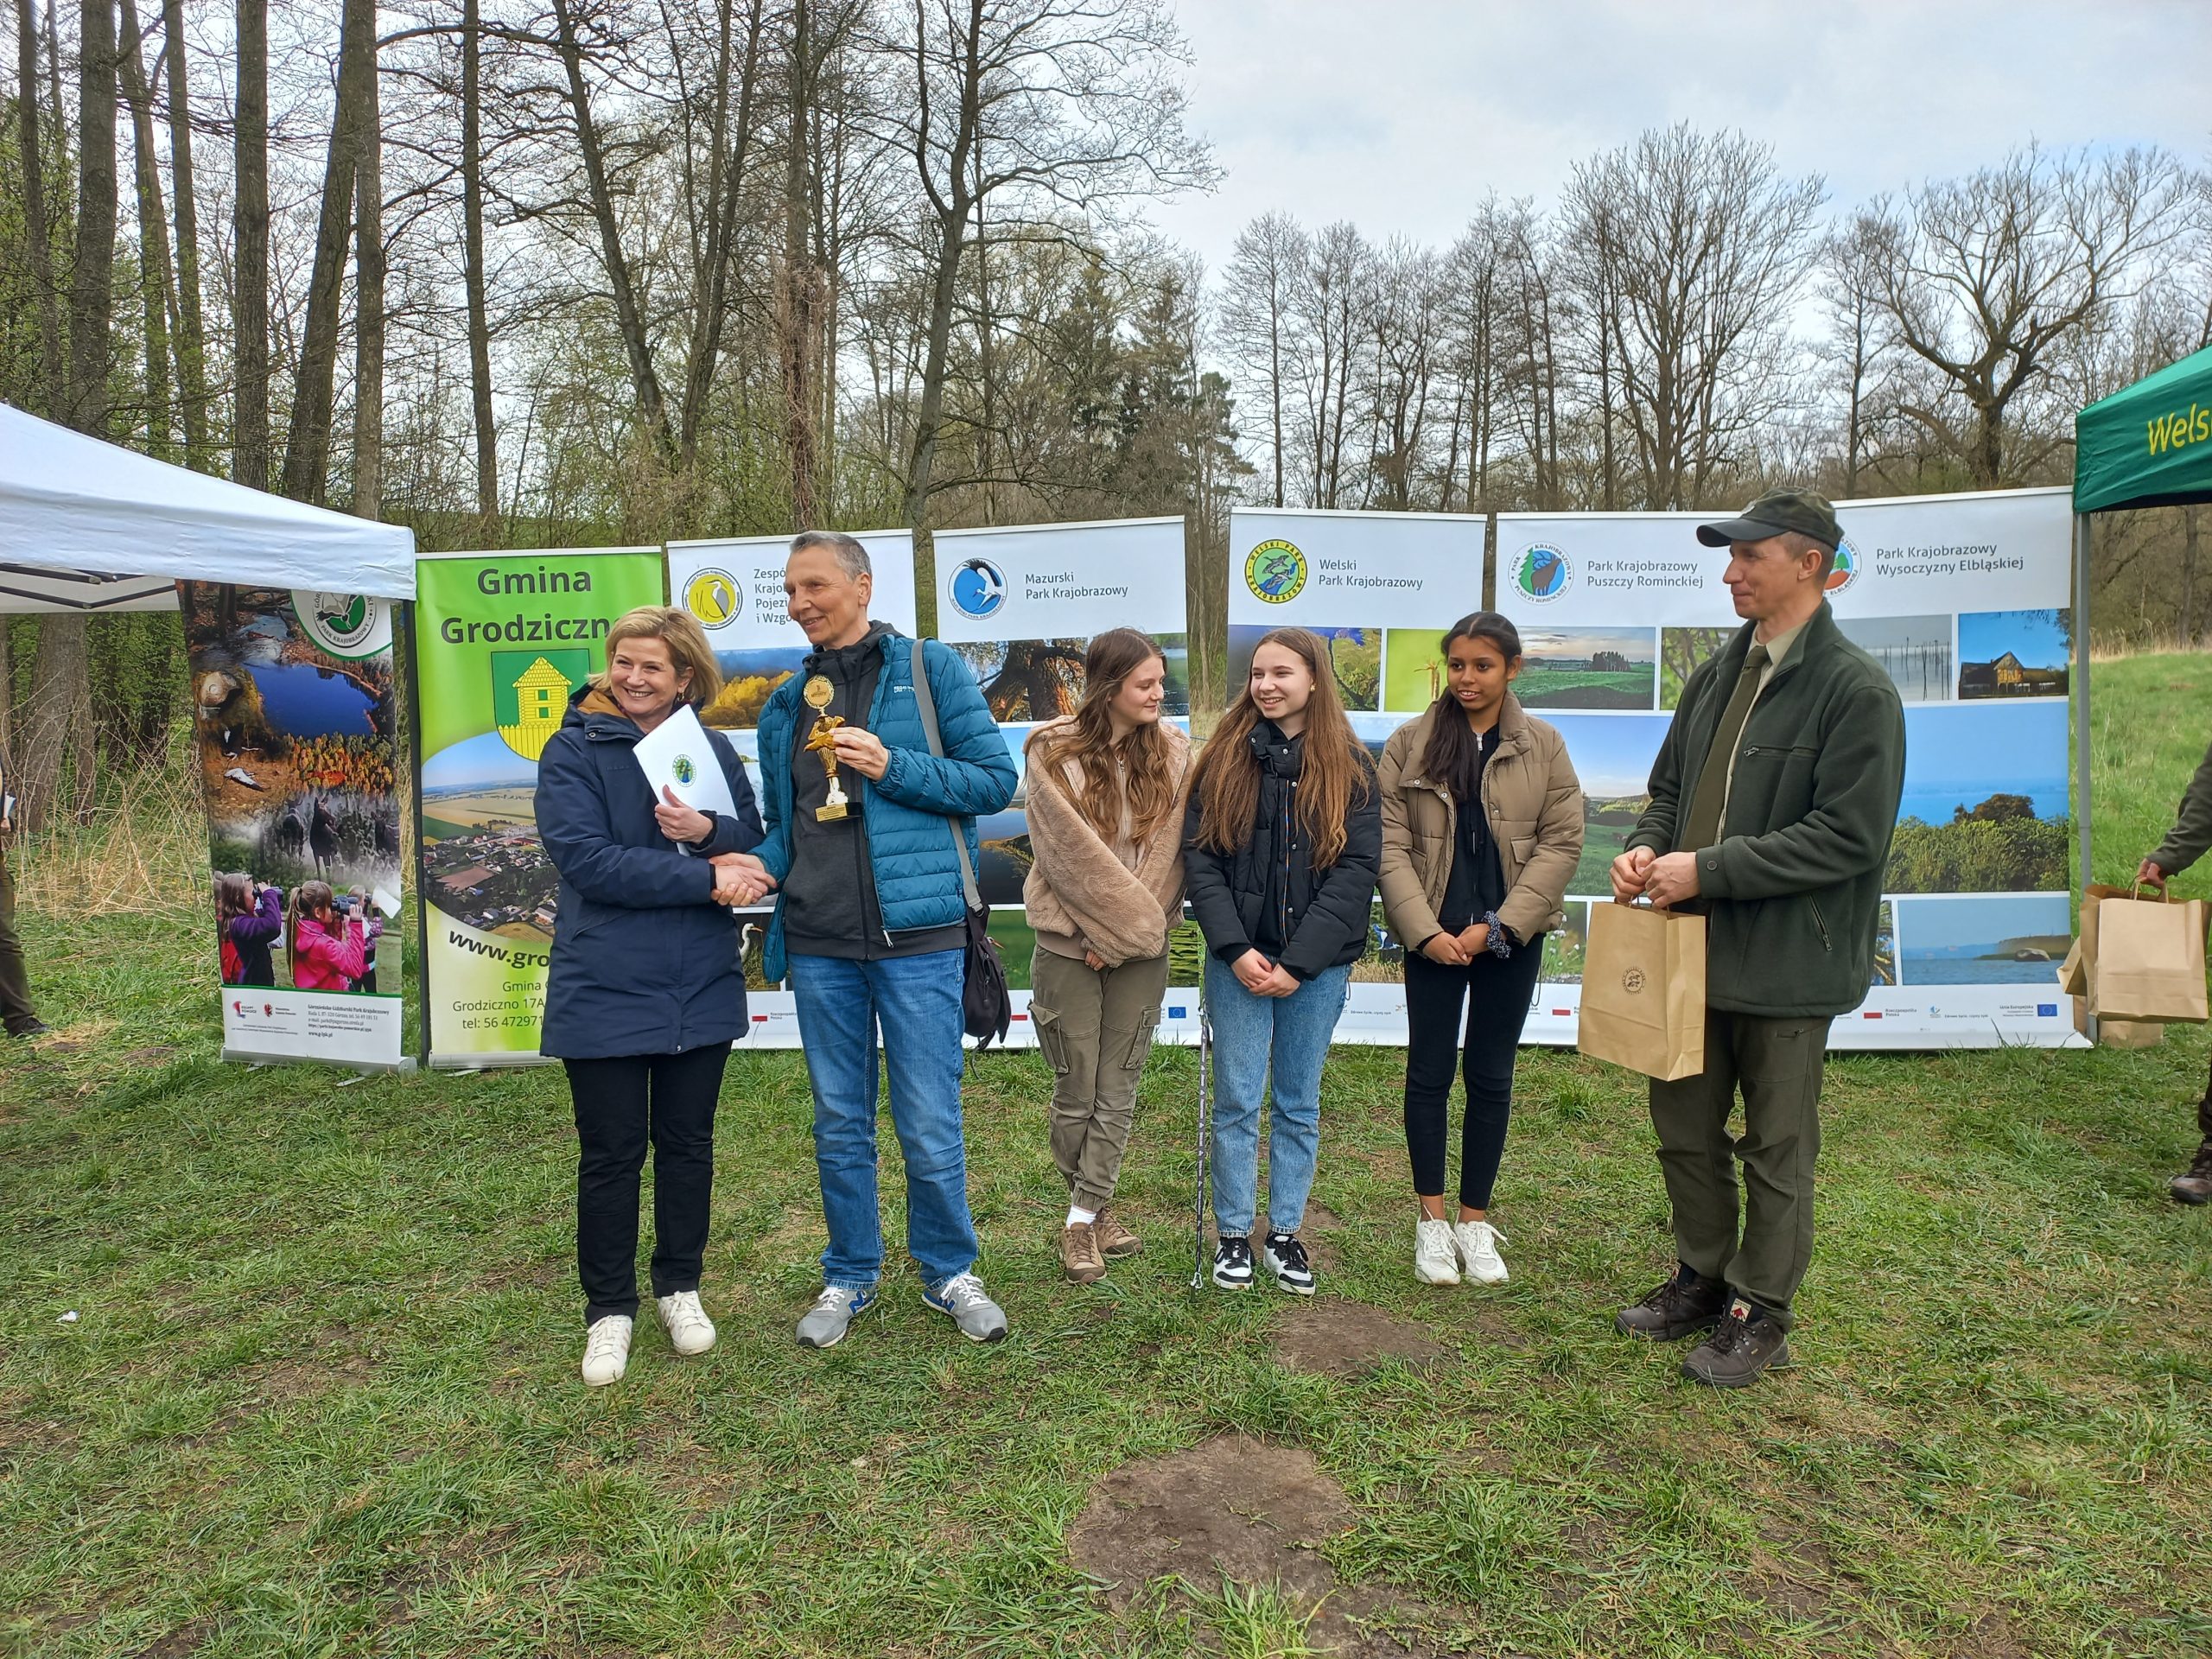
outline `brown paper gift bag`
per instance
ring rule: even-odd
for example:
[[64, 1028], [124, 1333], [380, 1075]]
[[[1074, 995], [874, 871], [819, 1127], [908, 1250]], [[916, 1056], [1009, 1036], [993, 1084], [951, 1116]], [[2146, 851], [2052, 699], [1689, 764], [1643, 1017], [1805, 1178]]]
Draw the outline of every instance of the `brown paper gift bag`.
[[[2136, 1049], [2157, 1046], [2163, 1043], [2164, 1028], [2161, 1023], [2107, 1019], [2099, 1020], [2097, 1041], [2100, 1046], [2114, 1048]], [[2080, 994], [2069, 996], [2074, 1027], [2077, 1033], [2088, 1034], [2087, 998]]]
[[2117, 895], [2096, 899], [2094, 938], [2083, 952], [2091, 963], [2089, 976], [2091, 1013], [2100, 1019], [2165, 1022], [2204, 1022], [2208, 1018], [2205, 945], [2208, 906], [2202, 900], [2171, 900]]
[[2078, 1000], [2086, 996], [2088, 990], [2088, 968], [2084, 938], [2077, 937], [2073, 942], [2057, 972], [2058, 983], [2064, 993]]
[[1662, 1080], [1675, 1080], [1703, 1071], [1706, 1018], [1706, 918], [1700, 914], [1684, 914], [1638, 905], [1593, 902], [1581, 983], [1578, 1040], [1580, 1052]]

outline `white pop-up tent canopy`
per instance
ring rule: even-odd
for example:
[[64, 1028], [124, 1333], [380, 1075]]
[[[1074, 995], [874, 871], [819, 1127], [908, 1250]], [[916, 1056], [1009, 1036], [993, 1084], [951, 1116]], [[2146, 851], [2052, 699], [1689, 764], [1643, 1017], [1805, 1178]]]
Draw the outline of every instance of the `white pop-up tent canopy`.
[[0, 404], [0, 612], [174, 609], [180, 579], [412, 599], [415, 590], [413, 532], [406, 529], [322, 509], [194, 472], [92, 438]]

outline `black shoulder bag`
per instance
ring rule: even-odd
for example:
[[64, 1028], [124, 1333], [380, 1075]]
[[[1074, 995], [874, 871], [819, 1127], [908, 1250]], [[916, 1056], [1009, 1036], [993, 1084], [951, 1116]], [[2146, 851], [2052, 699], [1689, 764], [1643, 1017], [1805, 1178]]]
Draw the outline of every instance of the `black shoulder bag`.
[[[963, 1029], [982, 1047], [1006, 1038], [1012, 1019], [1011, 998], [999, 945], [988, 934], [988, 909], [982, 904], [965, 837], [963, 818], [954, 815], [949, 821], [962, 874], [966, 931], [963, 998]], [[924, 640], [917, 637], [912, 646], [912, 679], [920, 716], [931, 754], [942, 758], [944, 753], [933, 696], [926, 671]]]

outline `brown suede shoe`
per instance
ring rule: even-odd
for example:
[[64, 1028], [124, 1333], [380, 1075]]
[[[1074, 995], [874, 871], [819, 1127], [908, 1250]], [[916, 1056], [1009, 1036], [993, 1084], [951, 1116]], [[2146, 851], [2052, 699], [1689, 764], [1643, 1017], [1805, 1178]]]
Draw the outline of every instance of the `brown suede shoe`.
[[1141, 1253], [1143, 1247], [1141, 1239], [1128, 1229], [1109, 1211], [1101, 1210], [1093, 1224], [1102, 1254], [1108, 1258], [1132, 1256]]
[[1065, 1275], [1074, 1283], [1092, 1283], [1106, 1276], [1107, 1265], [1100, 1251], [1094, 1224], [1077, 1223], [1065, 1225], [1060, 1236], [1059, 1247]]

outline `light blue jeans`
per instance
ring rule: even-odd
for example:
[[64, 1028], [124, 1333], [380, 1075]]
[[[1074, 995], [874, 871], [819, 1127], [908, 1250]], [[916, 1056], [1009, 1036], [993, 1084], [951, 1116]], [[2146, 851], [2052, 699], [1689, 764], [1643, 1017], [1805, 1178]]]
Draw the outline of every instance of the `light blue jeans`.
[[956, 950], [870, 962], [792, 953], [787, 965], [815, 1107], [813, 1130], [829, 1242], [821, 1259], [824, 1281], [829, 1286], [866, 1289], [880, 1279], [884, 1254], [877, 1185], [878, 1027], [889, 1074], [891, 1112], [907, 1172], [907, 1247], [931, 1289], [973, 1267], [979, 1252], [968, 1205], [961, 1107], [963, 950]]
[[1218, 1232], [1224, 1236], [1249, 1236], [1255, 1217], [1261, 1109], [1263, 1094], [1272, 1095], [1268, 1221], [1272, 1230], [1294, 1233], [1301, 1225], [1317, 1164], [1319, 1134], [1319, 1086], [1331, 1036], [1348, 998], [1349, 964], [1325, 969], [1288, 997], [1257, 997], [1244, 988], [1231, 969], [1210, 955], [1205, 969], [1205, 995], [1212, 1027], [1215, 1109], [1212, 1143], [1214, 1211]]

